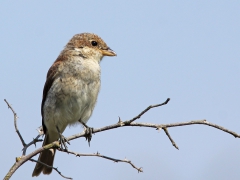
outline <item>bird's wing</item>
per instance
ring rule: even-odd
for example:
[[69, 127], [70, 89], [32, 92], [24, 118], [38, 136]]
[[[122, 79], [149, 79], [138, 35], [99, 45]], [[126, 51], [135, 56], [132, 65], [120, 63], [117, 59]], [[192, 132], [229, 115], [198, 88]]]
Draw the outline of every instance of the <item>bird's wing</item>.
[[55, 79], [57, 70], [59, 65], [60, 65], [61, 62], [59, 61], [55, 61], [55, 62], [50, 68], [48, 71], [46, 80], [43, 91], [42, 102], [41, 107], [42, 121], [42, 125], [44, 133], [45, 134], [47, 129], [46, 128], [45, 124], [44, 123], [44, 117], [43, 112], [44, 114], [43, 110], [44, 104], [46, 100], [48, 92], [52, 85]]

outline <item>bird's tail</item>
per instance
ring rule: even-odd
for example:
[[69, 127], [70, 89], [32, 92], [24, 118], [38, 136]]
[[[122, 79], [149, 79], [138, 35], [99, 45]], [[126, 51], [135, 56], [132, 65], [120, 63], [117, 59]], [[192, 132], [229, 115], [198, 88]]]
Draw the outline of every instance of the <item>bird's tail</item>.
[[[40, 153], [38, 160], [39, 161], [47, 165], [53, 167], [54, 157], [56, 153], [56, 149], [47, 149], [49, 150], [45, 150]], [[52, 168], [51, 168], [39, 163], [37, 163], [32, 174], [32, 177], [37, 176], [42, 172], [44, 173], [42, 174], [50, 174], [52, 172]], [[57, 137], [49, 136], [47, 132], [42, 146], [44, 146], [53, 142], [57, 140], [59, 138]]]

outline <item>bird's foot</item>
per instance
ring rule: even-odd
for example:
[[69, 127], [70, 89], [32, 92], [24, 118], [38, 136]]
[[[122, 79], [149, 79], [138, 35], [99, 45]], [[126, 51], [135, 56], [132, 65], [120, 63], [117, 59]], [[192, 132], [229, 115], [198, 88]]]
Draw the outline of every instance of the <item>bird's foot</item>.
[[63, 136], [59, 130], [58, 126], [57, 129], [59, 134], [60, 140], [59, 139], [60, 143], [60, 148], [65, 151], [69, 151], [68, 150], [66, 143], [66, 142], [70, 145], [69, 141]]
[[68, 146], [67, 148], [66, 142], [70, 145], [69, 141], [61, 134], [59, 135], [60, 137], [60, 148], [63, 150], [68, 151]]
[[93, 127], [92, 129], [92, 127], [88, 127], [85, 123], [81, 123], [84, 125], [85, 129], [85, 137], [88, 142], [88, 143], [90, 147], [90, 142], [92, 138]]

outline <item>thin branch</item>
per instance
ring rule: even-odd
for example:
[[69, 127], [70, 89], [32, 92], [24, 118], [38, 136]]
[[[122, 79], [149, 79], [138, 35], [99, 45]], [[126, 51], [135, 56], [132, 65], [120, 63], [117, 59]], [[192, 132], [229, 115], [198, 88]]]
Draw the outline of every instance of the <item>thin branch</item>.
[[56, 171], [58, 171], [56, 172], [64, 178], [67, 179], [73, 179], [71, 177], [67, 177], [62, 174], [58, 169], [52, 166], [46, 165], [48, 164], [43, 163], [40, 161], [38, 161], [33, 159], [29, 159], [30, 161], [42, 164], [43, 165], [53, 169]]
[[27, 148], [34, 144], [36, 148], [36, 143], [39, 142], [44, 141], [41, 139], [39, 139], [41, 135], [38, 135], [37, 137], [32, 140], [32, 141], [25, 145], [23, 149], [21, 150], [23, 151], [22, 155], [25, 156], [26, 154], [26, 152]]
[[[168, 98], [164, 103], [155, 105], [152, 105], [147, 108], [138, 115], [135, 117], [129, 120], [125, 121], [121, 121], [119, 117], [119, 121], [115, 124], [92, 130], [92, 133], [97, 133], [108, 130], [127, 126], [148, 127], [158, 129], [156, 130], [163, 129], [174, 147], [178, 148], [176, 144], [171, 137], [167, 129], [168, 128], [182, 126], [190, 125], [199, 124], [210, 126], [225, 132], [232, 135], [237, 138], [240, 138], [240, 134], [238, 134], [235, 132], [227, 129], [223, 127], [216, 124], [211, 123], [205, 120], [196, 120], [192, 121], [175, 123], [165, 124], [156, 124], [144, 123], [140, 123], [132, 122], [140, 118], [144, 114], [151, 109], [157, 107], [164, 105], [168, 103], [170, 99]], [[4, 179], [8, 180], [17, 169], [24, 163], [29, 160], [34, 156], [42, 152], [44, 149], [57, 148], [60, 146], [58, 141], [56, 141], [52, 143], [40, 148], [26, 156], [21, 156], [23, 157], [16, 158], [16, 163], [13, 165]], [[137, 169], [139, 171], [137, 172], [142, 172], [142, 168], [138, 168], [128, 160], [122, 160], [116, 159], [106, 156], [100, 155], [99, 153], [95, 154], [81, 154], [69, 151], [68, 153], [75, 154], [73, 155], [80, 156], [94, 156], [103, 158], [114, 161], [115, 162], [123, 162], [131, 164], [133, 168]], [[17, 115], [13, 109], [10, 105], [6, 100], [4, 100], [12, 111], [14, 115], [14, 120], [15, 128], [18, 134], [25, 149], [23, 149], [24, 153], [26, 153], [25, 148], [26, 145], [28, 147], [38, 141], [39, 136], [38, 136], [31, 142], [27, 145], [25, 143], [20, 133], [17, 128], [16, 119], [17, 121]], [[76, 134], [66, 138], [69, 141], [76, 139], [76, 138], [85, 137], [85, 132], [81, 132], [83, 133]]]
[[[167, 129], [167, 128], [172, 127], [183, 126], [187, 125], [200, 124], [207, 125], [213, 127], [230, 134], [234, 136], [236, 138], [240, 138], [240, 134], [238, 134], [235, 132], [227, 129], [223, 127], [216, 124], [211, 123], [205, 120], [199, 120], [187, 122], [174, 123], [170, 124], [158, 124], [140, 123], [132, 123], [137, 119], [138, 119], [145, 113], [152, 108], [161, 106], [167, 104], [170, 100], [170, 98], [169, 97], [166, 101], [161, 104], [153, 105], [151, 105], [143, 111], [138, 115], [130, 120], [125, 121], [121, 121], [120, 116], [117, 124], [115, 124], [98, 129], [94, 129], [93, 132], [94, 133], [95, 133], [107, 130], [125, 126], [130, 126], [149, 127], [156, 128], [157, 130], [161, 128], [164, 129], [165, 132], [171, 142], [175, 148], [179, 149], [175, 142], [174, 141], [171, 137]], [[76, 135], [72, 136], [69, 138], [75, 138], [78, 136]], [[83, 135], [78, 134], [81, 136]]]
[[168, 137], [174, 147], [179, 150], [178, 146], [177, 145], [171, 137], [166, 127], [164, 127], [162, 128]]
[[22, 152], [23, 150], [22, 156], [25, 156], [26, 155], [26, 151], [28, 147], [34, 144], [35, 144], [36, 147], [36, 142], [40, 142], [44, 140], [40, 139], [37, 139], [41, 136], [40, 129], [39, 131], [39, 135], [30, 142], [27, 145], [25, 142], [22, 136], [21, 135], [20, 131], [18, 130], [17, 123], [17, 118], [18, 120], [17, 114], [12, 107], [5, 98], [4, 100], [6, 103], [9, 109], [11, 109], [12, 113], [13, 111], [14, 119], [14, 123], [15, 129], [22, 143], [23, 147]]
[[141, 116], [151, 109], [153, 108], [162, 106], [167, 104], [170, 100], [170, 98], [166, 98], [168, 99], [164, 102], [160, 104], [155, 105], [151, 105], [148, 107], [138, 115], [127, 122], [126, 120], [126, 123], [130, 123], [129, 124], [138, 119], [142, 117]]
[[232, 135], [236, 138], [240, 138], [240, 134], [238, 134], [235, 132], [227, 129], [219, 125], [211, 123], [204, 119], [205, 120], [196, 120], [184, 122], [173, 123], [167, 124], [158, 124], [160, 125], [156, 124], [142, 123], [132, 123], [131, 126], [147, 127], [156, 128], [163, 127], [161, 128], [165, 127], [167, 128], [174, 127], [190, 125], [200, 124], [210, 126], [225, 132]]
[[10, 105], [6, 99], [3, 100], [6, 102], [6, 103], [9, 109], [11, 109], [12, 113], [13, 111], [14, 117], [14, 123], [15, 129], [22, 143], [23, 147], [26, 145], [26, 144], [19, 131], [17, 127], [17, 118], [18, 118], [16, 113], [13, 109], [11, 105]]
[[[238, 134], [235, 132], [227, 129], [223, 127], [216, 124], [211, 123], [205, 120], [192, 120], [194, 121], [182, 122], [166, 124], [159, 124], [141, 123], [136, 123], [134, 122], [130, 124], [129, 125], [128, 121], [121, 121], [121, 123], [118, 122], [118, 123], [100, 128], [94, 129], [93, 129], [92, 133], [97, 133], [108, 130], [123, 127], [128, 126], [147, 127], [158, 129], [161, 128], [168, 128], [182, 126], [190, 125], [199, 124], [210, 126], [225, 132], [232, 135], [237, 138], [240, 138], [240, 134]], [[70, 136], [67, 138], [65, 138], [69, 141], [85, 136], [85, 133], [83, 132], [81, 133]]]
[[122, 162], [130, 164], [133, 168], [137, 169], [138, 172], [143, 172], [142, 167], [139, 168], [134, 165], [131, 161], [126, 159], [122, 160], [113, 158], [106, 156], [100, 154], [99, 152], [92, 154], [77, 153], [72, 151], [67, 150], [66, 152], [66, 150], [58, 149], [59, 151], [64, 152], [71, 154], [72, 154], [78, 157], [83, 156], [93, 156], [102, 158], [110, 160], [116, 162]]
[[56, 141], [52, 143], [44, 146], [40, 148], [25, 156], [18, 157], [16, 158], [16, 162], [14, 164], [10, 169], [7, 174], [4, 178], [4, 180], [9, 180], [11, 177], [20, 166], [29, 160], [33, 157], [40, 153], [44, 150], [54, 148], [59, 148], [60, 146], [58, 141]]

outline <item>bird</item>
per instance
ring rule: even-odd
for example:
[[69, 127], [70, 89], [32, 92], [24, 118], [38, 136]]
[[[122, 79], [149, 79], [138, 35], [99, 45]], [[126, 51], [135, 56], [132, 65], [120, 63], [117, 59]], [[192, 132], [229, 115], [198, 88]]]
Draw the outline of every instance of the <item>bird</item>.
[[[49, 144], [60, 139], [61, 144], [65, 142], [64, 137], [62, 134], [67, 126], [78, 124], [86, 125], [87, 122], [91, 116], [96, 103], [100, 88], [100, 78], [101, 72], [100, 63], [104, 56], [116, 56], [117, 54], [104, 42], [102, 38], [95, 34], [91, 33], [81, 33], [73, 36], [66, 45], [48, 71], [46, 81], [44, 86], [41, 107], [42, 123], [43, 131], [45, 136], [42, 146]], [[56, 149], [48, 149], [50, 150], [45, 150], [40, 153], [38, 160], [48, 166], [42, 164], [37, 162], [32, 174], [33, 177], [38, 176], [42, 173], [48, 176], [52, 171], [52, 170]]]

